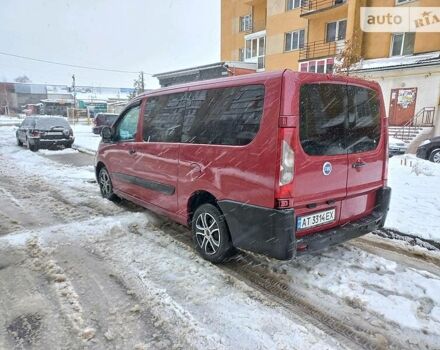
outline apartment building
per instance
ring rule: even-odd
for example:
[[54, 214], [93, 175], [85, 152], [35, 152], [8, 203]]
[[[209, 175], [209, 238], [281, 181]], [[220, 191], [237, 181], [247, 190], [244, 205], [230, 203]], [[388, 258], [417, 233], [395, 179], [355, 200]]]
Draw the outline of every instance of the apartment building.
[[[389, 113], [399, 112], [399, 118], [392, 119], [392, 123], [401, 126], [413, 123], [411, 119], [430, 120], [430, 125], [437, 124], [436, 134], [440, 134], [440, 122], [435, 123], [440, 117], [439, 109], [440, 91], [440, 32], [394, 33], [381, 32], [377, 33], [363, 32], [360, 28], [360, 8], [365, 7], [433, 7], [440, 6], [440, 0], [221, 0], [221, 59], [257, 63], [259, 71], [289, 68], [298, 71], [325, 73], [333, 73], [340, 54], [350, 45], [353, 56], [359, 57], [360, 61], [353, 74], [377, 80], [382, 86]], [[419, 62], [424, 64], [422, 69], [415, 70], [413, 65]], [[412, 79], [405, 80], [407, 73]], [[400, 100], [402, 106], [396, 106]]]

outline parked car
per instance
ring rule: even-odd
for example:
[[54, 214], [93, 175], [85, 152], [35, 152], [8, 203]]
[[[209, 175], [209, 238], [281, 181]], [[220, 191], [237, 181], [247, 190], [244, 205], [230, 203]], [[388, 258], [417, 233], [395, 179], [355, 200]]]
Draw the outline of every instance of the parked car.
[[424, 159], [429, 160], [435, 163], [440, 163], [440, 136], [437, 136], [423, 142], [418, 148], [416, 153], [417, 157]]
[[190, 227], [197, 251], [206, 259], [216, 263], [224, 261], [238, 248], [264, 254], [279, 259], [289, 259], [296, 255], [315, 251], [368, 233], [383, 226], [388, 210], [391, 190], [387, 185], [388, 139], [382, 94], [378, 83], [348, 77], [287, 71], [260, 73], [165, 88], [139, 96], [130, 102], [112, 127], [104, 127], [96, 159], [95, 169], [102, 196], [109, 199], [123, 197]]
[[63, 117], [53, 116], [31, 116], [25, 118], [16, 132], [17, 144], [20, 146], [26, 145], [31, 151], [36, 151], [39, 149], [50, 149], [59, 147], [70, 148], [74, 141], [73, 131], [67, 120]]
[[98, 113], [94, 119], [93, 120], [94, 126], [92, 129], [93, 133], [96, 134], [100, 135], [101, 131], [104, 126], [111, 126], [116, 120], [118, 116], [117, 114], [107, 113]]
[[389, 137], [389, 156], [391, 157], [395, 155], [400, 155], [406, 153], [407, 147], [407, 146], [402, 140], [394, 138], [395, 137]]

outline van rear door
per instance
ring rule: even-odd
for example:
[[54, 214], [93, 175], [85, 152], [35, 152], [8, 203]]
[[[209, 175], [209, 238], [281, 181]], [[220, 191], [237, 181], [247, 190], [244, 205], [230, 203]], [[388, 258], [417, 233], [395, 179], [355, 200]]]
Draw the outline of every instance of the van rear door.
[[348, 99], [345, 82], [312, 82], [301, 85], [299, 93], [299, 131], [295, 134], [299, 139], [294, 143], [295, 155], [295, 171], [293, 183], [293, 200], [297, 222], [297, 236], [300, 237], [319, 228], [321, 230], [333, 227], [339, 224], [342, 200], [346, 199], [346, 189], [348, 170], [348, 159], [345, 147], [345, 126], [348, 107]]
[[377, 189], [383, 186], [383, 176], [385, 164], [386, 150], [385, 152], [386, 145], [385, 138], [381, 137], [384, 119], [381, 115], [380, 91], [362, 86], [348, 84], [347, 91], [349, 103], [349, 112], [347, 117], [346, 140], [346, 146], [348, 158], [347, 197], [342, 204], [341, 215], [340, 219], [342, 224], [356, 219], [363, 216], [367, 215], [373, 211], [375, 204]]

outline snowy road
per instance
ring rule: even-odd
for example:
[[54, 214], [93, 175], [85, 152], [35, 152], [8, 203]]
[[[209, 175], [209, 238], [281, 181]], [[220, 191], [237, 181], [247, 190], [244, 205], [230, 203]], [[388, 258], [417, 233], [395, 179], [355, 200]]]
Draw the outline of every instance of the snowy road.
[[230, 349], [335, 349], [370, 348], [383, 349], [440, 348], [440, 256], [422, 249], [370, 236], [313, 256], [305, 256], [290, 262], [280, 262], [244, 253], [224, 266], [215, 266], [199, 258], [193, 249], [187, 230], [128, 203], [114, 204], [102, 199], [94, 180], [92, 167], [85, 156], [70, 150], [57, 153], [41, 151], [35, 154], [14, 145], [13, 127], [0, 127], [0, 349], [19, 348], [48, 349], [167, 349], [171, 348]]

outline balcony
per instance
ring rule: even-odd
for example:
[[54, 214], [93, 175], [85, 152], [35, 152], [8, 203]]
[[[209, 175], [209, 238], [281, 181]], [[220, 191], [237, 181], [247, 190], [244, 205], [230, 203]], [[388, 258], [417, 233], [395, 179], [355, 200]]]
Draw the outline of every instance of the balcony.
[[249, 16], [249, 19], [244, 19], [241, 24], [240, 29], [241, 32], [244, 32], [248, 34], [251, 33], [255, 33], [266, 30], [266, 21], [264, 20], [253, 20], [251, 16]]
[[320, 41], [316, 41], [305, 44], [305, 46], [299, 50], [299, 61], [303, 61], [311, 59], [321, 58], [335, 56], [339, 54], [340, 52], [344, 50], [345, 46], [345, 40], [341, 40], [329, 42], [324, 41], [326, 40], [322, 40]]
[[307, 16], [312, 14], [330, 9], [344, 4], [348, 1], [346, 0], [303, 0], [302, 3], [300, 16]]

